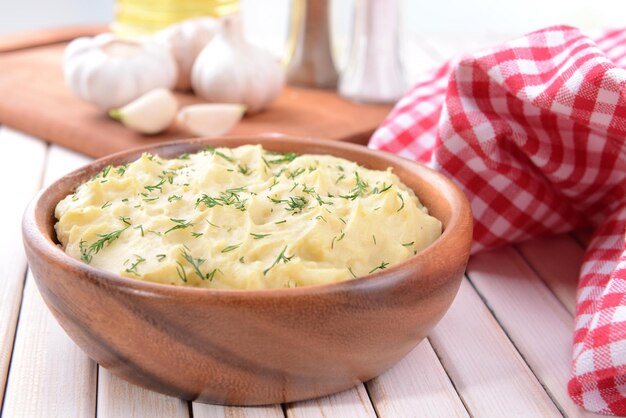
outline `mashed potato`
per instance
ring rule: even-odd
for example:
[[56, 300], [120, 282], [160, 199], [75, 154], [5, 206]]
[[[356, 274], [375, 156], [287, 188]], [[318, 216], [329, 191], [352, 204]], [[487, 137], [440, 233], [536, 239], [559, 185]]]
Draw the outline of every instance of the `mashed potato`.
[[68, 254], [93, 266], [131, 278], [175, 285], [217, 288], [251, 289], [306, 286], [348, 280], [384, 269], [405, 260], [428, 246], [441, 235], [441, 223], [431, 216], [415, 195], [390, 171], [373, 171], [341, 158], [318, 155], [277, 154], [263, 150], [261, 146], [248, 145], [237, 148], [210, 148], [194, 154], [166, 160], [148, 153], [126, 166], [108, 167], [64, 199], [56, 207], [56, 230], [59, 241]]

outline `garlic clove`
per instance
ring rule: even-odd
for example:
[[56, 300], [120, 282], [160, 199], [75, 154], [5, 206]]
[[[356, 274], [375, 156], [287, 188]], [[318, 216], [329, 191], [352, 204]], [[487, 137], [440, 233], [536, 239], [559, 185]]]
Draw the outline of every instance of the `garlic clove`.
[[162, 132], [170, 126], [175, 117], [178, 106], [177, 100], [169, 90], [164, 88], [161, 88], [152, 90], [126, 105], [121, 108], [112, 110], [108, 113], [113, 119], [121, 121], [125, 126], [134, 131], [144, 134], [156, 134]]
[[224, 104], [213, 103], [209, 104], [200, 104], [183, 107], [178, 113], [176, 119], [177, 125], [184, 130], [196, 136], [215, 136], [222, 135], [228, 132], [239, 122], [246, 110], [246, 106], [239, 104]]
[[64, 51], [64, 76], [66, 83], [75, 95], [84, 100], [94, 104], [103, 110], [121, 107], [151, 90], [158, 88], [173, 88], [177, 78], [176, 62], [167, 49], [150, 40], [130, 40], [120, 39], [109, 33], [105, 33], [92, 38], [78, 38], [70, 43]]
[[191, 90], [191, 69], [194, 62], [200, 52], [219, 30], [219, 21], [211, 17], [201, 17], [186, 20], [163, 29], [153, 35], [152, 39], [169, 50], [176, 62], [178, 70], [178, 78], [176, 84], [176, 89], [183, 91]]
[[221, 30], [215, 37], [199, 54], [192, 68], [191, 77], [192, 87], [196, 95], [209, 102], [218, 103], [237, 103], [244, 104], [250, 114], [264, 110], [278, 97], [284, 84], [284, 73], [278, 59], [269, 52], [246, 41], [243, 36], [238, 20], [230, 18], [223, 18]]

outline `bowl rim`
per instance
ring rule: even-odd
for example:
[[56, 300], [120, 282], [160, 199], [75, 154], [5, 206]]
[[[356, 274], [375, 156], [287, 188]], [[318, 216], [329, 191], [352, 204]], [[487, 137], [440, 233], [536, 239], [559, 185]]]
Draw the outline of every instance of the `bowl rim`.
[[[64, 175], [39, 191], [25, 210], [22, 222], [22, 230], [24, 245], [34, 247], [48, 262], [55, 261], [75, 271], [83, 273], [83, 277], [111, 286], [168, 297], [182, 296], [187, 297], [213, 295], [213, 296], [242, 298], [307, 296], [332, 293], [351, 292], [379, 287], [384, 280], [403, 280], [396, 274], [415, 265], [420, 265], [433, 254], [454, 245], [454, 231], [458, 228], [469, 230], [467, 241], [467, 254], [462, 254], [462, 258], [468, 259], [472, 233], [472, 218], [470, 205], [465, 195], [451, 179], [424, 164], [401, 157], [385, 151], [373, 150], [365, 146], [334, 140], [277, 134], [243, 135], [181, 139], [137, 147], [101, 157]], [[219, 147], [235, 147], [247, 144], [260, 144], [264, 147], [273, 140], [291, 143], [296, 148], [304, 143], [309, 147], [319, 147], [327, 150], [326, 155], [334, 155], [330, 152], [333, 148], [345, 151], [352, 151], [362, 156], [386, 160], [411, 172], [420, 171], [427, 173], [435, 178], [445, 190], [444, 197], [447, 202], [457, 202], [459, 209], [451, 211], [450, 218], [440, 237], [423, 250], [401, 262], [385, 269], [353, 279], [337, 282], [289, 288], [232, 289], [220, 289], [203, 287], [181, 286], [129, 278], [87, 264], [70, 256], [46, 234], [37, 219], [36, 211], [42, 210], [42, 198], [60, 184], [76, 177], [77, 186], [108, 165], [109, 161], [121, 158], [132, 161], [137, 158], [131, 156], [145, 152], [158, 154], [160, 150], [164, 150], [182, 145], [196, 147], [198, 151], [214, 142], [236, 142], [232, 145], [215, 145]], [[45, 212], [54, 217], [55, 204]], [[292, 151], [301, 154], [317, 154], [308, 150], [304, 152]]]

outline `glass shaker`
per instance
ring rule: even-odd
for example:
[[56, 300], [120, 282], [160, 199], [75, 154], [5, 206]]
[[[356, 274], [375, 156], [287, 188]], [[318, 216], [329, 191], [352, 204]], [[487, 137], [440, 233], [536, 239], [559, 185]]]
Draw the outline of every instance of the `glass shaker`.
[[331, 88], [336, 86], [338, 77], [332, 58], [329, 28], [329, 0], [292, 0], [290, 40], [288, 46], [291, 54], [287, 68], [287, 82], [292, 85], [307, 87]]
[[377, 103], [389, 103], [397, 101], [406, 90], [407, 84], [402, 73], [399, 55], [399, 0], [356, 0], [353, 31], [347, 66], [340, 76], [339, 91], [341, 95], [353, 101]]

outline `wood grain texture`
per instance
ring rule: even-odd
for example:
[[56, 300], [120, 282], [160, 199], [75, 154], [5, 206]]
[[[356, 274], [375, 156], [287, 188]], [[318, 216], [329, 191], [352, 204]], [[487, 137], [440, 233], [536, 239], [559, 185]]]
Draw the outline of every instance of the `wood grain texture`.
[[3, 417], [47, 418], [52, 417], [88, 417], [94, 415], [96, 398], [96, 366], [69, 338], [54, 319], [46, 306], [35, 286], [33, 277], [29, 272], [24, 291], [24, 295], [4, 404]]
[[568, 234], [564, 234], [556, 236], [530, 240], [517, 245], [517, 248], [533, 269], [545, 282], [555, 295], [573, 316], [575, 312], [577, 287], [580, 269], [585, 251], [577, 241]]
[[429, 338], [460, 395], [473, 416], [484, 418], [498, 418], [506, 416], [560, 417], [561, 414], [483, 302], [467, 280], [464, 280], [455, 301], [448, 312], [431, 333]]
[[364, 386], [360, 384], [354, 388], [332, 395], [287, 405], [287, 418], [376, 418], [376, 415]]
[[205, 404], [194, 402], [192, 405], [193, 417], [196, 418], [283, 418], [284, 414], [281, 405], [276, 405], [252, 407], [232, 407], [217, 405]]
[[398, 157], [335, 141], [312, 141], [283, 138], [231, 138], [177, 143], [150, 150], [165, 157], [193, 151], [208, 144], [219, 146], [258, 143], [273, 151], [329, 154], [350, 159], [373, 169], [393, 168], [396, 175], [419, 195], [432, 214], [444, 223], [444, 233], [436, 242], [417, 255], [398, 265], [360, 279], [324, 286], [255, 291], [197, 289], [162, 285], [129, 279], [95, 269], [66, 255], [53, 244], [53, 210], [59, 200], [69, 194], [77, 184], [89, 178], [108, 164], [116, 165], [133, 160], [144, 150], [138, 150], [99, 161], [51, 186], [26, 213], [24, 227], [26, 248], [41, 291], [55, 315], [75, 341], [93, 358], [116, 374], [150, 389], [185, 398], [229, 404], [264, 404], [305, 399], [345, 389], [381, 373], [409, 352], [443, 315], [457, 291], [468, 255], [471, 236], [471, 216], [466, 199], [451, 181], [436, 172]]
[[25, 32], [14, 33], [6, 35], [0, 36], [0, 52], [9, 52], [34, 47], [67, 42], [79, 36], [91, 36], [106, 31], [108, 27], [104, 26], [87, 25], [85, 26], [78, 26], [62, 27], [51, 29], [36, 30]]
[[[160, 143], [167, 139], [180, 139], [190, 135], [174, 128], [156, 136], [144, 136], [134, 133], [111, 119], [92, 105], [82, 101], [73, 95], [63, 80], [62, 67], [62, 54], [65, 44], [55, 43], [49, 46], [35, 47], [3, 53], [0, 57], [0, 92], [0, 122], [54, 143], [68, 147], [93, 157], [97, 157], [143, 145]], [[365, 144], [369, 137], [390, 111], [390, 105], [367, 105], [352, 103], [340, 97], [334, 91], [287, 87], [274, 104], [267, 110], [258, 114], [246, 117], [230, 132], [235, 135], [251, 135], [267, 133], [278, 133], [308, 137], [312, 136]], [[181, 105], [201, 102], [201, 100], [189, 94], [178, 93], [177, 97]]]
[[3, 181], [3, 202], [1, 206], [1, 217], [3, 221], [3, 231], [0, 235], [0, 395], [0, 406], [3, 398], [16, 329], [18, 314], [22, 298], [26, 267], [26, 257], [24, 253], [19, 225], [24, 208], [33, 197], [40, 186], [46, 153], [46, 145], [42, 142], [4, 127], [0, 127], [0, 177], [9, 181]]
[[[11, 365], [11, 372], [6, 394], [3, 416], [20, 417], [78, 416], [83, 417], [93, 416], [95, 409], [96, 389], [96, 366], [68, 337], [56, 322], [43, 302], [30, 272], [25, 286], [20, 318]], [[45, 173], [43, 180], [47, 184], [87, 161], [84, 157], [52, 147], [48, 155]], [[40, 146], [45, 148], [45, 142], [30, 139]], [[29, 139], [20, 136], [20, 141], [27, 145]], [[13, 142], [11, 150], [19, 149], [19, 144]], [[42, 162], [38, 167], [45, 168]]]
[[167, 396], [141, 388], [115, 376], [101, 366], [99, 370], [97, 413], [97, 418], [152, 418], [156, 417], [185, 418], [189, 416], [187, 402], [179, 399]]
[[403, 359], [384, 374], [366, 383], [373, 404], [379, 418], [410, 417], [439, 417], [443, 418], [462, 417], [468, 417], [469, 415], [428, 340], [424, 340]]
[[470, 279], [531, 369], [563, 412], [570, 417], [598, 417], [603, 416], [584, 411], [576, 406], [567, 394], [567, 385], [571, 356], [572, 332], [574, 326], [573, 319], [569, 313], [540, 278], [536, 275], [517, 251], [509, 246], [501, 249], [483, 253], [473, 256], [468, 265], [467, 273]]

